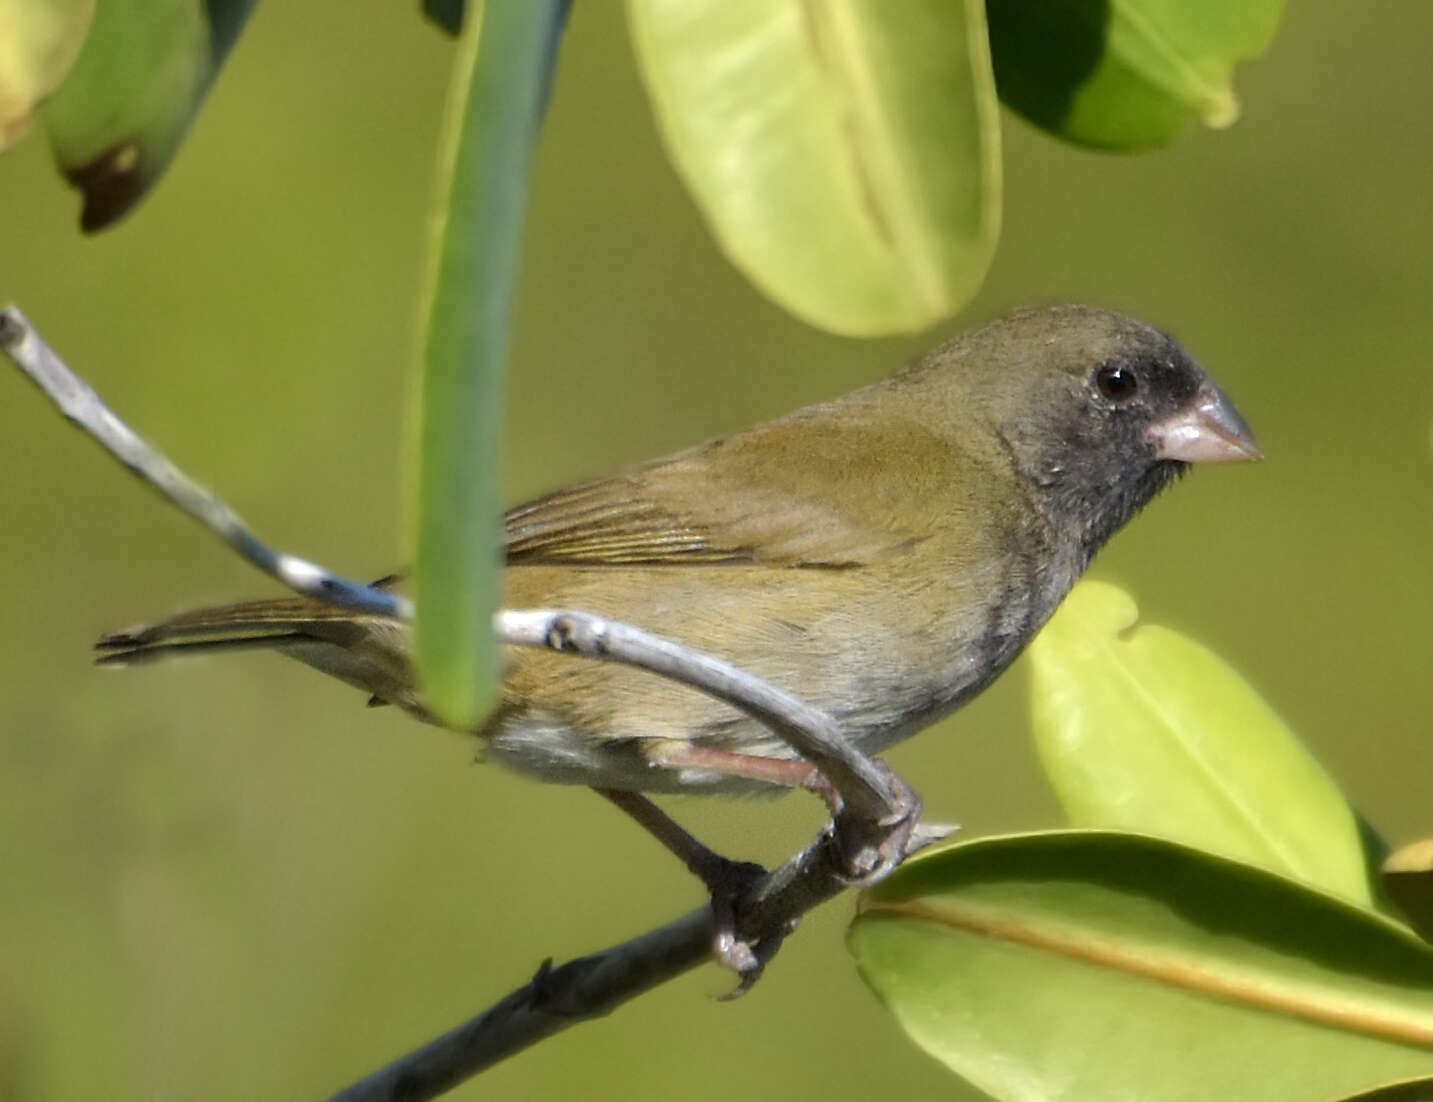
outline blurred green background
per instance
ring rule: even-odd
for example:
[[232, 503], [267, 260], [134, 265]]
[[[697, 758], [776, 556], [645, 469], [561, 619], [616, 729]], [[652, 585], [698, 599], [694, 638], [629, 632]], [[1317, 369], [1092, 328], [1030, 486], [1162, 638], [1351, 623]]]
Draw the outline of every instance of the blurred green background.
[[[865, 343], [823, 337], [770, 307], [721, 260], [658, 147], [615, 3], [576, 6], [537, 163], [517, 311], [502, 480], [511, 499], [726, 431], [881, 376], [936, 339], [1021, 302], [1076, 299], [1128, 309], [1177, 332], [1232, 394], [1260, 433], [1269, 460], [1257, 468], [1200, 471], [1112, 543], [1094, 569], [1132, 589], [1147, 617], [1191, 632], [1239, 667], [1302, 734], [1377, 827], [1395, 842], [1433, 832], [1433, 688], [1425, 630], [1433, 615], [1429, 265], [1433, 6], [1404, 3], [1361, 12], [1327, 0], [1292, 5], [1269, 56], [1239, 73], [1244, 120], [1148, 157], [1116, 158], [1072, 151], [1006, 114], [1006, 220], [994, 269], [976, 305], [939, 335]], [[622, 939], [698, 904], [700, 892], [679, 866], [597, 797], [472, 766], [473, 748], [275, 657], [239, 655], [116, 673], [91, 668], [87, 647], [100, 630], [201, 602], [270, 593], [268, 584], [71, 431], [21, 378], [0, 376], [0, 560], [5, 628], [0, 655], [0, 1099], [317, 1098], [465, 1017], [527, 978], [545, 956], [564, 958]], [[270, 541], [357, 575], [379, 575], [398, 563], [409, 362], [435, 137], [452, 45], [406, 4], [309, 3], [261, 5], [169, 175], [129, 221], [92, 241], [74, 233], [75, 202], [54, 176], [40, 135], [0, 159], [0, 300], [18, 302], [124, 416], [237, 506]], [[814, 914], [749, 998], [717, 1004], [731, 980], [709, 967], [504, 1064], [454, 1097], [645, 1099], [971, 1097], [910, 1044], [856, 978], [840, 944], [849, 898]], [[938, 816], [976, 833], [1059, 824], [1028, 745], [1024, 671], [1018, 666], [978, 703], [890, 755]], [[821, 818], [812, 800], [675, 802], [677, 814], [725, 852], [772, 860], [803, 844]]]

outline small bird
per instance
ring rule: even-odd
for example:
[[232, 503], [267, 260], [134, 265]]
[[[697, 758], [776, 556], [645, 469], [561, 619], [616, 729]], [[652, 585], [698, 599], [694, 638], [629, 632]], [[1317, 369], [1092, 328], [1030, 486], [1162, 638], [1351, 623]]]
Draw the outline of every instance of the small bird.
[[[1189, 354], [1168, 335], [1126, 316], [1080, 305], [1020, 310], [944, 344], [884, 381], [699, 446], [553, 492], [506, 512], [504, 606], [576, 609], [627, 622], [727, 660], [826, 711], [859, 748], [872, 754], [934, 722], [991, 684], [1047, 620], [1102, 544], [1190, 463], [1259, 459], [1260, 451], [1245, 420]], [[509, 647], [498, 708], [476, 732], [487, 758], [543, 780], [586, 785], [612, 793], [741, 792], [804, 784], [810, 773], [767, 728], [733, 707], [640, 669]], [[408, 630], [401, 622], [296, 598], [205, 608], [101, 638], [107, 660], [129, 663], [177, 650], [270, 647], [429, 720], [408, 659]]]

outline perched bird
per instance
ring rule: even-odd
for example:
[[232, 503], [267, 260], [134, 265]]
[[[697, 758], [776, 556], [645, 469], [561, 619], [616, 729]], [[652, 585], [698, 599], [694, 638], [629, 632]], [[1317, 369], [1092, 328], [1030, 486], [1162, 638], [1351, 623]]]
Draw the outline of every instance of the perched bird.
[[[1152, 327], [1115, 313], [1079, 306], [1021, 310], [946, 343], [882, 382], [681, 452], [550, 493], [505, 514], [504, 605], [576, 609], [623, 620], [732, 662], [828, 712], [860, 749], [878, 752], [956, 708], [996, 679], [1049, 617], [1104, 541], [1191, 463], [1254, 459], [1260, 455], [1251, 431], [1229, 400], [1177, 342]], [[624, 792], [736, 792], [802, 782], [789, 751], [767, 728], [730, 706], [639, 669], [511, 647], [497, 711], [476, 731], [486, 757], [538, 778]], [[202, 609], [100, 639], [111, 660], [132, 662], [178, 649], [264, 647], [285, 653], [427, 719], [408, 661], [407, 628], [399, 622], [295, 598]]]

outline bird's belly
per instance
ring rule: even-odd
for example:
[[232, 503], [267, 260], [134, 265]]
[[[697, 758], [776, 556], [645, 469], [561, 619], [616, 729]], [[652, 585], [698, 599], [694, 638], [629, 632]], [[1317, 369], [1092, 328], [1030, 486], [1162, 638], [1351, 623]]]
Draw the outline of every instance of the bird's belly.
[[[653, 764], [650, 752], [659, 743], [676, 741], [719, 750], [764, 757], [792, 758], [795, 752], [764, 724], [739, 710], [682, 685], [654, 683], [655, 674], [606, 664], [585, 663], [560, 656], [540, 656], [558, 677], [569, 672], [586, 683], [571, 688], [584, 707], [575, 711], [528, 706], [503, 715], [486, 733], [485, 758], [543, 781], [654, 792], [771, 793], [772, 785], [706, 769], [678, 768]], [[902, 666], [886, 650], [910, 643], [897, 632], [887, 634], [868, 624], [857, 653], [827, 655], [817, 672], [800, 676], [783, 664], [748, 652], [737, 663], [835, 717], [843, 735], [866, 754], [878, 753], [948, 714], [989, 683], [1017, 654], [1024, 640], [1004, 631], [989, 638], [982, 632], [968, 633], [966, 644], [931, 648], [942, 660]]]
[[[702, 768], [678, 768], [654, 763], [650, 752], [662, 743], [677, 742], [762, 757], [793, 758], [796, 753], [763, 723], [731, 707], [714, 702], [713, 714], [684, 728], [662, 723], [635, 725], [624, 723], [601, 734], [551, 715], [527, 713], [504, 718], [488, 736], [484, 757], [506, 767], [551, 783], [567, 783], [659, 793], [702, 792], [736, 794], [772, 793], [773, 785]], [[977, 675], [971, 673], [929, 684], [908, 684], [876, 696], [852, 692], [831, 700], [803, 698], [837, 718], [842, 735], [867, 754], [875, 754], [922, 729], [956, 707], [974, 691]]]
[[[887, 573], [752, 569], [748, 585], [716, 588], [708, 571], [655, 573], [643, 590], [642, 626], [703, 652], [716, 654], [835, 718], [844, 736], [865, 753], [879, 752], [947, 714], [986, 686], [1015, 657], [1042, 617], [1032, 611], [1043, 604], [1025, 570], [1010, 570], [1008, 560], [994, 559], [963, 571], [960, 586], [898, 588]], [[794, 752], [766, 726], [735, 707], [641, 669], [544, 652], [513, 650], [504, 685], [504, 706], [483, 733], [487, 758], [550, 782], [662, 792], [709, 791], [770, 791], [769, 785], [710, 772], [651, 764], [653, 743], [674, 742], [749, 755], [790, 759]], [[562, 593], [554, 602], [628, 620], [636, 603], [594, 590]]]

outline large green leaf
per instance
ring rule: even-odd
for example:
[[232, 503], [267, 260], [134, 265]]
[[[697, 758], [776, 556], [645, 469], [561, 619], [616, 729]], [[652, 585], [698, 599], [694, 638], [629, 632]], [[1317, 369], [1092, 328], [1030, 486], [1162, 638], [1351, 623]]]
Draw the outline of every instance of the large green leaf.
[[1129, 150], [1159, 146], [1175, 140], [1197, 120], [1219, 128], [1235, 121], [1240, 110], [1231, 83], [1234, 64], [1263, 52], [1277, 27], [1284, 0], [988, 0], [987, 9], [995, 74], [1001, 99], [1030, 121], [1069, 141], [1100, 148]]
[[79, 52], [92, 17], [96, 0], [0, 0], [0, 151], [23, 135], [28, 128], [35, 107], [61, 84]]
[[516, 275], [531, 148], [567, 0], [469, 4], [459, 45], [440, 160], [440, 195], [422, 323], [422, 387], [418, 412], [416, 510], [410, 529], [414, 538], [415, 666], [427, 705], [448, 725], [469, 730], [490, 706], [498, 668], [491, 620], [497, 604], [499, 552], [498, 442], [502, 372], [507, 349], [508, 315]]
[[105, 0], [97, 6], [90, 32], [67, 80], [42, 109], [45, 123], [59, 167], [84, 196], [81, 226], [87, 233], [104, 227], [123, 215], [146, 193], [171, 161], [255, 0]]
[[998, 233], [1000, 172], [998, 123], [982, 0], [629, 0], [629, 15], [637, 56], [670, 155], [728, 256], [766, 293], [807, 322], [845, 335], [872, 335], [918, 329], [952, 314], [975, 293], [987, 269]]
[[915, 858], [863, 896], [847, 940], [862, 975], [917, 1045], [998, 1099], [1041, 1100], [1139, 1099], [1143, 1102], [1313, 1102], [1389, 1080], [1433, 1073], [1433, 950], [1381, 916], [1260, 870], [1155, 838], [1107, 833], [1064, 832], [978, 840]]
[[1078, 585], [1030, 647], [1033, 715], [1037, 745], [1048, 776], [1073, 825], [1156, 833], [1303, 880], [1368, 905], [1370, 880], [1357, 819], [1328, 775], [1255, 691], [1212, 652], [1173, 631], [1157, 626], [1134, 627], [1139, 612], [1130, 596], [1112, 585], [1087, 580]]

